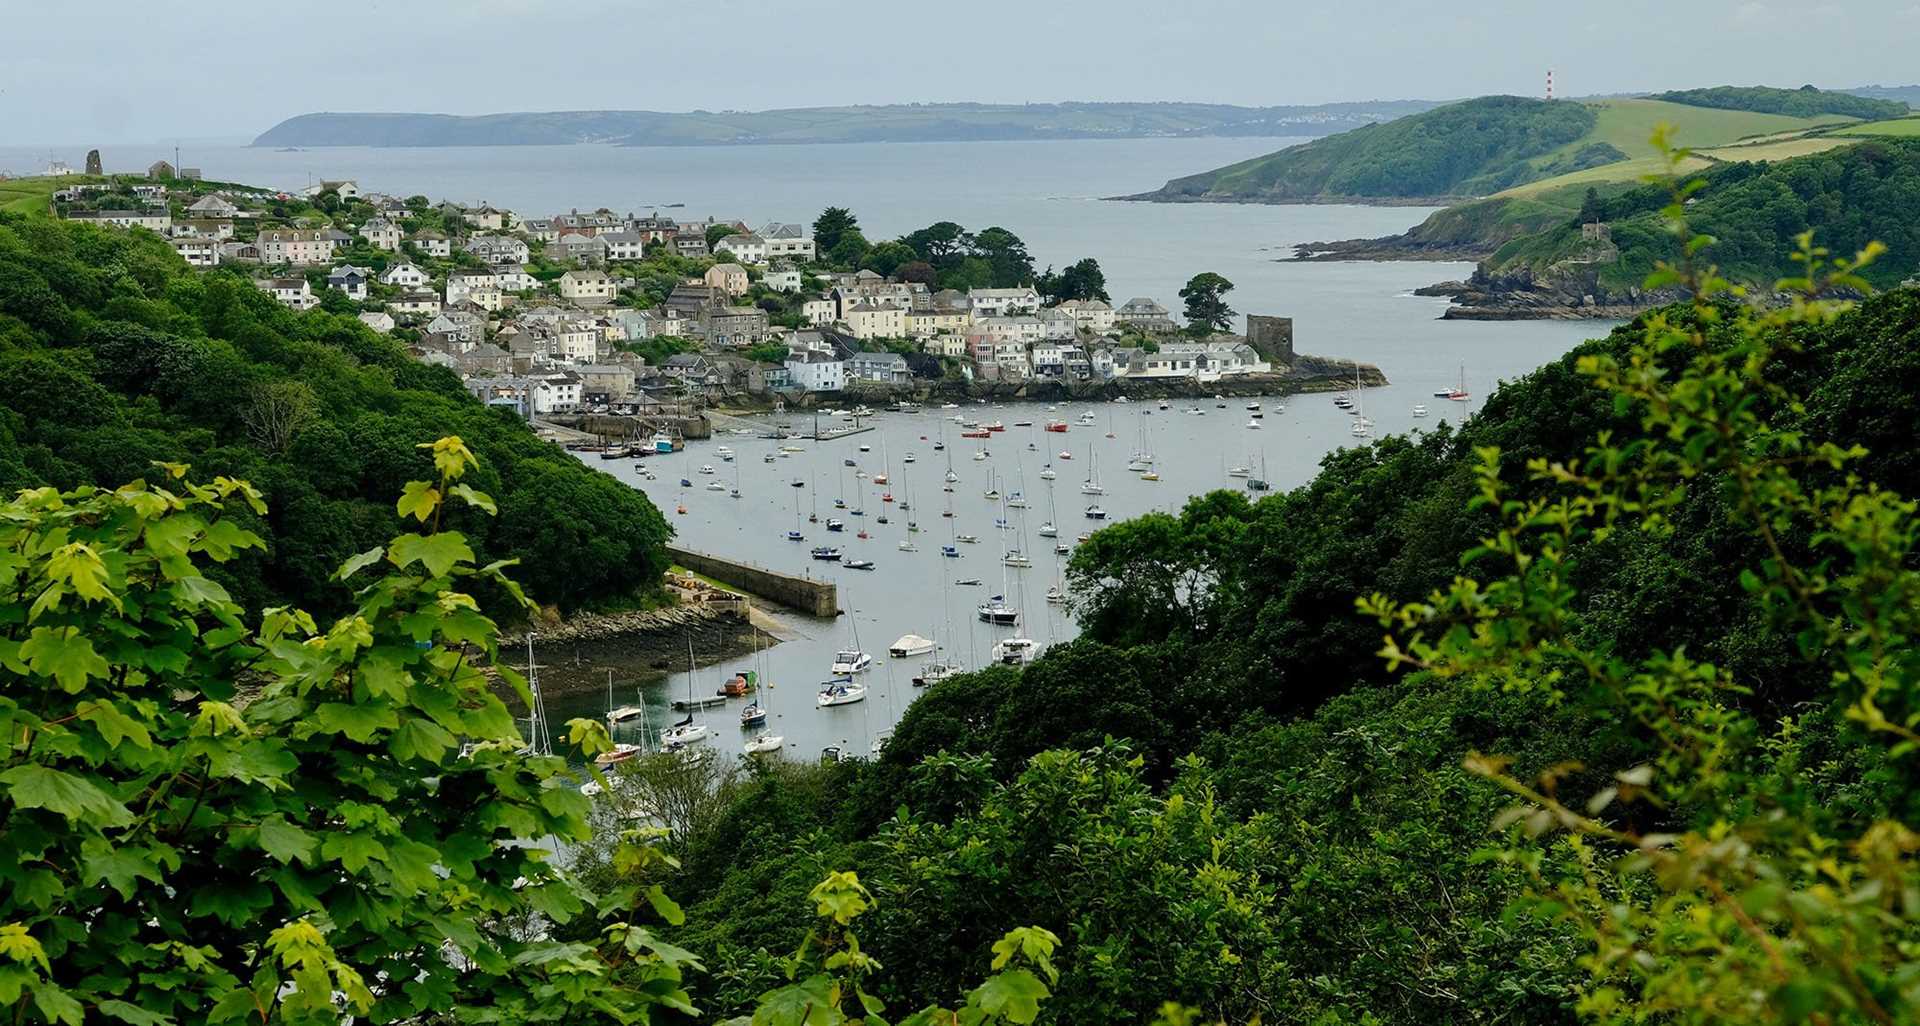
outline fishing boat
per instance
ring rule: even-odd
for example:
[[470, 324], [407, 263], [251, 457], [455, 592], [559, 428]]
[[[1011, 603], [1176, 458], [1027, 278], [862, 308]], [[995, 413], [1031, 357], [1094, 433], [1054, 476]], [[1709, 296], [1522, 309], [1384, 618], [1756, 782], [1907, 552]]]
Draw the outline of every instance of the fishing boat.
[[843, 532], [845, 525], [844, 521], [837, 518], [830, 517], [826, 523], [826, 530], [830, 532]]
[[909, 633], [896, 640], [888, 649], [888, 654], [894, 658], [904, 658], [928, 654], [934, 651], [936, 646], [933, 640], [914, 634]]
[[1058, 433], [1066, 433], [1069, 429], [1069, 425], [1063, 421], [1048, 421], [1044, 427], [1044, 431]]
[[841, 678], [824, 683], [817, 699], [818, 706], [822, 708], [856, 703], [864, 700], [867, 695], [867, 687], [848, 678]]
[[985, 430], [989, 432], [1004, 432], [1006, 428], [1005, 424], [1000, 421], [996, 420], [985, 425]]
[[838, 548], [822, 546], [811, 550], [812, 559], [823, 561], [837, 561], [841, 559], [843, 553]]
[[786, 535], [788, 541], [795, 542], [803, 542], [805, 539], [803, 534], [797, 530], [789, 530]]

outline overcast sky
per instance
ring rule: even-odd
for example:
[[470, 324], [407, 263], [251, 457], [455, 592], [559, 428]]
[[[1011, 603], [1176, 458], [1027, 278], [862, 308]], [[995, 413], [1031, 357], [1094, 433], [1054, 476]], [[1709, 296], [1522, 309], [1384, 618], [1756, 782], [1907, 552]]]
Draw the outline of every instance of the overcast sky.
[[1857, 0], [1846, 5], [1778, 0], [1612, 0], [1606, 4], [1495, 0], [1456, 4], [1417, 0], [1304, 3], [1281, 0], [965, 0], [939, 4], [886, 0], [346, 0], [298, 6], [219, 0], [177, 6], [144, 0], [92, 0], [81, 8], [40, 0], [8, 0], [0, 78], [0, 144], [101, 143], [250, 137], [287, 117], [310, 111], [417, 111], [459, 113], [568, 109], [736, 109], [920, 101], [1190, 100], [1262, 105], [1384, 98], [1450, 98], [1496, 92], [1538, 94], [1550, 66], [1565, 96], [1717, 84], [1903, 84], [1919, 79], [1920, 0]]

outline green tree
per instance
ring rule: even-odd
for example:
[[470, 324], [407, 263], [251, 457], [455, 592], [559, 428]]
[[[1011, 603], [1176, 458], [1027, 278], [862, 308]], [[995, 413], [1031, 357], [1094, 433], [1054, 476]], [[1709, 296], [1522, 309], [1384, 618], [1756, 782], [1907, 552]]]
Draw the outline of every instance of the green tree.
[[1185, 302], [1184, 316], [1188, 322], [1188, 331], [1197, 336], [1231, 330], [1234, 313], [1223, 297], [1234, 288], [1232, 283], [1217, 273], [1205, 272], [1194, 276], [1180, 291], [1179, 295]]
[[884, 276], [892, 277], [901, 266], [917, 261], [918, 255], [910, 246], [898, 241], [887, 241], [870, 248], [860, 262], [862, 266]]
[[706, 243], [710, 251], [714, 248], [718, 241], [731, 235], [739, 234], [735, 227], [717, 224], [707, 227], [705, 234]]
[[1035, 279], [1035, 288], [1043, 295], [1057, 303], [1072, 300], [1093, 300], [1110, 301], [1103, 272], [1095, 258], [1087, 257], [1071, 265], [1057, 275], [1050, 268]]
[[817, 252], [826, 253], [834, 250], [847, 235], [858, 231], [858, 219], [848, 208], [829, 206], [812, 223], [812, 234]]
[[993, 287], [1009, 288], [1032, 284], [1035, 277], [1033, 262], [1022, 240], [1012, 232], [998, 226], [985, 229], [971, 237], [974, 252], [991, 266]]
[[848, 229], [828, 252], [828, 256], [835, 266], [848, 269], [857, 268], [868, 252], [870, 245], [865, 237], [856, 229]]

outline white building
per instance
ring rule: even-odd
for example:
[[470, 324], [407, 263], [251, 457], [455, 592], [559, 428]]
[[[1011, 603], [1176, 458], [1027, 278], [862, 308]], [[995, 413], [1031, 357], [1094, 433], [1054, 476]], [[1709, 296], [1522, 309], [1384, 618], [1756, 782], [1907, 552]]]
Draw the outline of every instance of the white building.
[[351, 299], [362, 302], [367, 298], [369, 283], [372, 277], [371, 269], [349, 265], [343, 265], [333, 269], [328, 276], [328, 287], [341, 291]]
[[323, 230], [301, 229], [270, 229], [259, 232], [257, 243], [264, 263], [303, 266], [323, 264], [332, 261], [335, 246], [330, 236]]
[[1036, 290], [1030, 287], [1005, 288], [969, 289], [968, 296], [975, 318], [1001, 316], [1019, 312], [1031, 312], [1038, 309], [1041, 300]]
[[583, 379], [569, 370], [537, 377], [534, 382], [531, 399], [534, 414], [570, 412], [580, 407], [583, 395]]
[[750, 234], [744, 235], [736, 234], [726, 236], [717, 241], [713, 247], [716, 254], [725, 253], [732, 255], [738, 261], [750, 264], [763, 264], [767, 262], [769, 254], [767, 240], [757, 235]]
[[382, 284], [399, 288], [414, 289], [425, 286], [431, 280], [425, 272], [410, 262], [401, 262], [390, 267], [380, 278]]
[[450, 257], [452, 249], [451, 243], [447, 236], [437, 231], [428, 230], [417, 233], [408, 240], [430, 257], [443, 258]]
[[1036, 316], [990, 316], [975, 318], [974, 325], [976, 331], [983, 333], [996, 342], [1016, 342], [1026, 345], [1036, 344], [1045, 340], [1045, 324]]
[[804, 275], [797, 269], [787, 267], [769, 271], [764, 277], [763, 281], [767, 288], [781, 292], [798, 292], [804, 287]]
[[829, 325], [837, 318], [837, 306], [832, 300], [811, 300], [803, 303], [801, 309], [802, 316], [810, 325], [818, 327]]
[[617, 287], [606, 272], [595, 269], [566, 271], [559, 279], [559, 292], [562, 297], [575, 302], [596, 303], [612, 302], [617, 293]]
[[375, 248], [386, 251], [394, 251], [399, 248], [403, 234], [398, 226], [383, 218], [376, 217], [368, 220], [360, 227], [360, 234]]
[[317, 305], [318, 301], [306, 279], [298, 277], [288, 277], [257, 281], [255, 285], [284, 305], [296, 310], [307, 310]]
[[858, 339], [902, 338], [906, 336], [906, 311], [898, 308], [878, 307], [862, 304], [848, 309], [843, 318], [852, 334]]
[[810, 392], [836, 392], [844, 389], [846, 378], [845, 364], [824, 351], [791, 352], [785, 364], [792, 386]]
[[1110, 304], [1096, 300], [1070, 300], [1061, 304], [1058, 308], [1070, 314], [1080, 328], [1098, 334], [1106, 334], [1116, 327], [1116, 314]]
[[576, 363], [591, 363], [597, 360], [602, 333], [592, 320], [566, 320], [555, 326], [553, 335], [555, 356], [564, 361]]
[[376, 311], [377, 312], [363, 312], [357, 316], [360, 321], [376, 332], [385, 333], [391, 332], [397, 324], [394, 319], [389, 313]]
[[170, 239], [172, 246], [189, 266], [199, 268], [213, 267], [220, 263], [221, 253], [219, 239], [196, 237]]
[[637, 232], [624, 231], [601, 232], [597, 236], [605, 246], [605, 256], [606, 260], [625, 261], [638, 261], [644, 259], [647, 236]]

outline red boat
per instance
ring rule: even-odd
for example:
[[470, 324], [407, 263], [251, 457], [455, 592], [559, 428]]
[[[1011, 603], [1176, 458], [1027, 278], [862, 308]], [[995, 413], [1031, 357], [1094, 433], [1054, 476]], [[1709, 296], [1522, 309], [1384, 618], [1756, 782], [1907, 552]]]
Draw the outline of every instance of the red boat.
[[961, 437], [966, 438], [986, 438], [990, 437], [990, 432], [985, 429], [971, 431], [965, 431], [961, 432]]
[[1004, 424], [998, 420], [989, 424], [985, 425], [986, 430], [990, 432], [1004, 432], [1006, 429]]
[[882, 499], [883, 503], [890, 503], [894, 502], [894, 498], [889, 491], [888, 493], [883, 493]]
[[1045, 425], [1044, 430], [1050, 432], [1065, 433], [1069, 430], [1069, 426], [1066, 422], [1060, 421], [1050, 421]]

